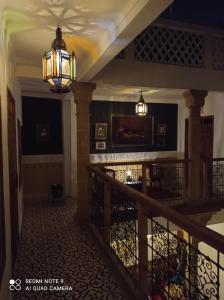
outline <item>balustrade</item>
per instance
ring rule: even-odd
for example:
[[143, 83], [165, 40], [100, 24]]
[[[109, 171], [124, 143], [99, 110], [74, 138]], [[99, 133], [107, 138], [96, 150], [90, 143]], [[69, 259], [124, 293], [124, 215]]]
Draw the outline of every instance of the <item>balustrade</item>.
[[91, 219], [94, 229], [110, 250], [112, 256], [116, 257], [119, 264], [126, 273], [130, 284], [138, 297], [153, 299], [166, 299], [213, 300], [224, 299], [224, 237], [185, 216], [162, 204], [156, 200], [123, 184], [100, 170], [99, 166], [88, 166], [91, 210]]

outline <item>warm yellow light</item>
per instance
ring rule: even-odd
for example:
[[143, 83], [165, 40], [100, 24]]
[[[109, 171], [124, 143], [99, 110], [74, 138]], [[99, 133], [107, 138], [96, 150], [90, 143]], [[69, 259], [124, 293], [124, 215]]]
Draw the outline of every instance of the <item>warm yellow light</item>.
[[142, 116], [146, 116], [148, 112], [148, 107], [146, 103], [145, 104], [144, 99], [142, 95], [142, 91], [141, 94], [139, 101], [138, 100], [138, 104], [137, 102], [135, 106], [135, 111], [137, 115]]
[[49, 53], [45, 54], [42, 60], [43, 66], [43, 80], [47, 82], [51, 85], [51, 91], [56, 92], [69, 92], [68, 86], [76, 79], [76, 60], [73, 52], [71, 55], [66, 51], [66, 47], [64, 42], [61, 37], [61, 31], [58, 26], [56, 33], [56, 38], [52, 44], [52, 49]]

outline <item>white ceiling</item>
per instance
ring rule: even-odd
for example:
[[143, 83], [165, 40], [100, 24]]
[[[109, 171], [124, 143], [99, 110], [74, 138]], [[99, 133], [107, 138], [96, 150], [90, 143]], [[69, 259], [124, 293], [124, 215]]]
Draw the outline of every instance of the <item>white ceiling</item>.
[[95, 55], [94, 51], [98, 51], [100, 40], [112, 39], [109, 35], [116, 34], [116, 28], [126, 14], [137, 0], [115, 0], [111, 1], [99, 0], [95, 1], [89, 0], [44, 0], [40, 1], [34, 0], [23, 0], [15, 1], [8, 0], [4, 12], [4, 17], [7, 24], [7, 29], [12, 38], [16, 52], [16, 59], [18, 63], [41, 64], [41, 57], [45, 51], [50, 50], [51, 42], [55, 37], [55, 31], [58, 24], [62, 27], [63, 37], [67, 42], [68, 50], [75, 50], [79, 62], [87, 53]]
[[[1, 20], [6, 30], [7, 40], [11, 40], [15, 60], [17, 64], [35, 65], [41, 67], [41, 58], [45, 52], [50, 50], [52, 40], [55, 38], [55, 31], [58, 25], [62, 26], [63, 37], [67, 45], [68, 52], [74, 51], [77, 57], [78, 65], [78, 79], [81, 79], [91, 66], [95, 63], [110, 49], [110, 54], [106, 56], [109, 61], [135, 37], [139, 33], [157, 17], [174, 0], [99, 0], [95, 1], [91, 0], [2, 0], [2, 8], [0, 7], [2, 14]], [[112, 44], [116, 44], [116, 49], [111, 50], [110, 48]]]
[[[93, 94], [93, 100], [106, 101], [120, 101], [135, 102], [139, 100], [140, 94], [141, 89], [146, 102], [174, 103], [178, 103], [184, 100], [183, 95], [184, 90], [180, 89], [167, 89], [148, 87], [144, 87], [130, 86], [103, 84], [98, 84]], [[49, 86], [40, 79], [36, 79], [36, 80], [24, 78], [20, 78], [20, 82], [24, 95], [36, 95], [45, 97], [49, 97], [49, 90]], [[50, 94], [53, 98], [70, 99], [69, 95], [65, 94], [59, 95], [52, 93]]]
[[180, 89], [166, 89], [149, 87], [125, 86], [119, 85], [99, 84], [94, 92], [93, 99], [96, 100], [119, 101], [123, 101], [134, 102], [138, 101], [140, 95], [140, 91], [142, 91], [143, 97], [146, 102], [154, 102], [175, 103], [183, 100], [183, 94], [184, 90]]
[[[66, 43], [68, 52], [74, 51], [78, 62], [78, 80], [89, 81], [99, 71], [121, 50], [138, 34], [165, 10], [172, 0], [87, 0], [0, 0], [0, 19], [5, 28], [6, 37], [12, 50], [14, 59], [20, 71], [19, 75], [22, 88], [22, 91], [39, 91], [46, 93], [49, 89], [47, 84], [41, 81], [41, 59], [44, 53], [50, 50], [51, 43], [55, 37], [55, 31], [58, 24], [62, 27], [63, 37]], [[108, 97], [108, 100], [121, 97], [130, 99], [131, 94], [133, 99], [138, 98], [140, 87], [130, 87], [106, 85], [100, 85], [94, 93], [95, 97]], [[162, 91], [159, 92], [149, 88], [142, 89], [150, 94], [159, 95]], [[23, 73], [27, 69], [27, 74]]]

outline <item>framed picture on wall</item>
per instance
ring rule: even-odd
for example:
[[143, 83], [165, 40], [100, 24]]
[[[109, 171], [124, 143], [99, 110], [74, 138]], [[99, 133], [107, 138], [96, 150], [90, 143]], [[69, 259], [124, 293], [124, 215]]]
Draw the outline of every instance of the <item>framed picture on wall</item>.
[[154, 118], [150, 116], [141, 117], [134, 115], [112, 115], [111, 124], [112, 122], [111, 129], [111, 143], [113, 147], [128, 146], [148, 146], [148, 145], [152, 146], [154, 143]]
[[96, 142], [96, 150], [106, 150], [106, 142], [103, 142], [99, 141], [101, 142]]
[[50, 125], [48, 124], [37, 124], [36, 127], [36, 142], [39, 143], [45, 142], [49, 142], [50, 138]]
[[159, 123], [158, 126], [158, 136], [163, 136], [167, 135], [167, 124], [163, 123]]
[[107, 123], [96, 123], [95, 126], [95, 140], [106, 140], [107, 138]]

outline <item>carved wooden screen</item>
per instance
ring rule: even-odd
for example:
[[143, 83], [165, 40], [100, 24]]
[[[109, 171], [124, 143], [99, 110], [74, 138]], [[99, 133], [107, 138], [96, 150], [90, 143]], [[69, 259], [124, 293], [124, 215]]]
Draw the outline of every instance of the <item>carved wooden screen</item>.
[[2, 151], [2, 130], [1, 125], [2, 127], [1, 118], [1, 97], [0, 100], [0, 285], [1, 283], [2, 277], [4, 269], [5, 261], [5, 227], [4, 208], [4, 204], [3, 185], [3, 170]]

